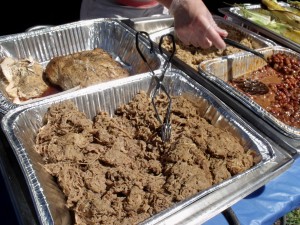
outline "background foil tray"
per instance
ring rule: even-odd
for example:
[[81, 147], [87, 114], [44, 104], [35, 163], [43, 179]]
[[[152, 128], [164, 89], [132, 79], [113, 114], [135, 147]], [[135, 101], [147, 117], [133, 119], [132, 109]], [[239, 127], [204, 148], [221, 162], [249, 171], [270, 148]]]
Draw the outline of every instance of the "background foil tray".
[[[202, 62], [199, 66], [199, 70], [201, 74], [224, 90], [235, 98], [242, 102], [243, 104], [270, 124], [276, 129], [283, 134], [299, 141], [300, 137], [300, 129], [287, 125], [276, 118], [255, 102], [251, 98], [239, 91], [228, 83], [229, 80], [251, 72], [256, 70], [264, 66], [265, 62], [258, 57], [252, 54], [247, 52], [242, 52], [244, 53], [239, 53], [226, 57], [209, 60]], [[300, 54], [290, 49], [280, 46], [273, 46], [259, 51], [267, 57], [273, 54], [280, 53], [285, 53], [300, 59]], [[299, 148], [299, 143], [297, 147]]]
[[[164, 82], [165, 86], [170, 88], [170, 94], [191, 96], [199, 102], [199, 108], [203, 115], [210, 120], [213, 125], [227, 129], [240, 139], [243, 145], [256, 151], [261, 157], [260, 163], [245, 172], [214, 186], [207, 190], [197, 194], [150, 218], [142, 224], [175, 224], [175, 222], [182, 224], [189, 224], [191, 219], [195, 219], [198, 224], [206, 221], [257, 189], [287, 169], [293, 163], [293, 158], [273, 142], [263, 137], [215, 96], [180, 70], [170, 70], [166, 75]], [[70, 215], [64, 204], [64, 199], [57, 185], [47, 172], [42, 168], [42, 159], [33, 148], [37, 131], [42, 125], [43, 116], [51, 104], [71, 99], [75, 102], [79, 110], [84, 112], [89, 118], [93, 118], [99, 111], [106, 111], [113, 115], [116, 108], [122, 103], [126, 103], [131, 100], [133, 96], [141, 90], [149, 93], [157, 83], [150, 73], [142, 74], [100, 84], [83, 89], [24, 105], [11, 110], [3, 117], [1, 124], [6, 137], [10, 144], [24, 175], [39, 219], [41, 224], [70, 224]], [[155, 72], [160, 74], [160, 69]]]
[[[266, 48], [272, 46], [276, 46], [277, 44], [273, 41], [249, 30], [238, 25], [219, 16], [214, 15], [213, 17], [216, 23], [219, 25], [223, 24], [233, 30], [236, 30], [246, 37], [251, 37], [251, 38], [256, 44], [256, 46], [261, 46], [255, 49], [261, 49]], [[190, 65], [182, 59], [178, 57], [175, 52], [175, 54], [172, 60], [173, 68], [179, 68], [185, 72], [190, 71], [187, 73], [192, 74], [190, 73], [195, 74], [191, 76], [197, 76], [198, 72], [197, 66], [192, 66]], [[170, 27], [172, 28], [167, 28], [157, 32], [155, 32], [151, 34], [150, 35], [151, 40], [158, 44], [161, 36], [169, 33], [174, 34], [174, 27]], [[170, 52], [169, 52], [164, 49], [163, 48], [164, 53], [168, 56], [170, 56]], [[199, 48], [199, 52], [201, 53], [201, 49]], [[242, 51], [244, 50], [239, 50]]]
[[[31, 57], [43, 65], [44, 68], [53, 57], [65, 55], [86, 50], [90, 50], [98, 47], [102, 48], [112, 55], [115, 60], [120, 62], [132, 75], [149, 71], [146, 63], [144, 63], [136, 48], [135, 41], [135, 31], [120, 21], [112, 19], [97, 19], [81, 21], [24, 33], [0, 37], [0, 59], [8, 56], [13, 57], [18, 59]], [[0, 113], [4, 114], [11, 109], [23, 104], [27, 104], [34, 101], [38, 101], [45, 98], [53, 97], [54, 95], [27, 101], [20, 104], [16, 104], [11, 101], [5, 91], [4, 87], [0, 88]], [[154, 54], [150, 54], [148, 47], [149, 43], [140, 40], [140, 49], [147, 59], [149, 63], [154, 70], [160, 68], [162, 58]], [[75, 88], [64, 92], [70, 92], [77, 88]]]
[[[259, 33], [263, 35], [268, 38], [269, 38], [282, 45], [298, 52], [300, 52], [300, 45], [291, 40], [280, 35], [262, 26], [261, 26], [246, 18], [243, 15], [238, 7], [227, 7], [225, 8], [219, 8], [218, 10], [227, 17], [228, 20], [232, 20], [233, 22], [254, 32]], [[261, 4], [245, 4], [245, 8], [248, 9], [259, 9], [261, 8]], [[285, 2], [277, 2], [281, 5], [284, 6], [288, 6], [290, 5]]]
[[128, 19], [121, 20], [121, 21], [134, 29], [134, 30], [139, 31], [144, 31], [150, 34], [154, 33], [167, 28], [173, 27], [174, 23], [174, 19], [172, 16], [166, 15], [159, 15], [161, 16], [144, 17]]
[[[228, 20], [226, 20], [222, 17], [215, 15], [213, 15], [213, 17], [215, 21], [218, 25], [225, 25], [229, 27], [233, 30], [237, 30], [247, 37], [250, 37], [257, 42], [258, 45], [262, 48], [270, 46], [273, 46], [278, 45], [275, 42], [258, 34], [240, 26]], [[174, 33], [174, 27], [169, 27], [150, 34], [150, 38], [157, 43], [159, 43], [159, 39], [161, 36], [162, 35], [168, 33]]]

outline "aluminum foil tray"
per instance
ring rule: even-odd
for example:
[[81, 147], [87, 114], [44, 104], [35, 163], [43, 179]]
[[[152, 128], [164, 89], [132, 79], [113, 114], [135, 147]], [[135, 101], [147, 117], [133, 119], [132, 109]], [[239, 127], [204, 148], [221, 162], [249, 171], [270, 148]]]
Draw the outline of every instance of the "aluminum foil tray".
[[[247, 171], [193, 196], [150, 218], [142, 224], [189, 224], [194, 219], [198, 224], [206, 221], [257, 189], [287, 169], [294, 160], [279, 147], [262, 136], [210, 92], [194, 81], [181, 70], [169, 70], [166, 75], [164, 82], [165, 86], [169, 88], [171, 95], [183, 95], [190, 97], [199, 102], [199, 110], [205, 118], [209, 119], [213, 125], [224, 128], [240, 139], [241, 143], [247, 148], [251, 148], [257, 152], [261, 159], [259, 163]], [[42, 167], [43, 163], [41, 158], [34, 150], [35, 137], [38, 130], [42, 125], [43, 117], [49, 107], [54, 103], [70, 100], [74, 101], [80, 111], [84, 112], [91, 120], [100, 111], [105, 111], [113, 116], [115, 110], [120, 104], [129, 102], [135, 94], [142, 90], [149, 93], [157, 83], [150, 72], [100, 84], [62, 95], [21, 106], [11, 110], [3, 117], [1, 124], [4, 132], [21, 167], [26, 181], [38, 216], [41, 224], [62, 224], [67, 225], [71, 223], [69, 211], [65, 207], [64, 198], [56, 183]]]
[[[228, 20], [232, 20], [235, 23], [243, 27], [252, 31], [253, 32], [258, 33], [265, 36], [265, 37], [269, 38], [279, 44], [292, 49], [293, 50], [300, 52], [300, 45], [297, 43], [287, 38], [283, 37], [283, 36], [255, 23], [248, 19], [244, 17], [239, 7], [225, 7], [227, 8], [223, 8], [217, 9], [226, 16]], [[261, 8], [261, 4], [245, 4], [245, 8], [248, 9], [259, 9]], [[285, 2], [277, 2], [281, 5], [284, 6], [288, 6], [290, 5]]]
[[[45, 67], [53, 57], [65, 55], [86, 50], [90, 50], [98, 47], [102, 48], [112, 55], [115, 60], [120, 62], [132, 75], [149, 71], [147, 64], [143, 61], [136, 48], [135, 41], [135, 31], [120, 21], [112, 19], [96, 19], [76, 22], [34, 31], [0, 37], [0, 58], [11, 56], [19, 59], [31, 57], [41, 64]], [[148, 44], [141, 40], [140, 43], [140, 49], [147, 59], [153, 70], [160, 68], [161, 62], [161, 58], [155, 54], [151, 54], [147, 46]], [[4, 114], [8, 111], [20, 105], [12, 102], [7, 95], [3, 86], [0, 87], [0, 113]], [[24, 102], [21, 104], [27, 104], [33, 101], [38, 101], [44, 98], [37, 99]]]
[[[230, 79], [238, 77], [256, 70], [264, 66], [265, 62], [251, 53], [244, 52], [244, 53], [235, 54], [230, 56], [206, 61], [200, 64], [199, 69], [200, 73], [208, 79], [213, 82], [235, 98], [242, 102], [243, 104], [270, 124], [276, 129], [283, 134], [290, 137], [298, 139], [300, 138], [300, 129], [287, 125], [280, 121], [255, 102], [249, 97], [239, 91], [226, 82], [230, 80]], [[280, 53], [285, 53], [292, 56], [296, 57], [300, 60], [300, 54], [290, 49], [280, 46], [273, 46], [259, 51], [268, 57], [273, 54]]]
[[[258, 34], [240, 26], [219, 16], [214, 15], [213, 17], [215, 21], [218, 25], [223, 26], [221, 25], [228, 27], [228, 32], [230, 32], [230, 30], [237, 31], [238, 31], [243, 35], [252, 39], [253, 41], [253, 46], [255, 49], [259, 49], [271, 46], [273, 46], [277, 45], [275, 42]], [[169, 33], [174, 34], [174, 27], [170, 27], [154, 33], [150, 34], [150, 37], [154, 42], [159, 43], [159, 40], [162, 35]], [[175, 58], [180, 61], [183, 61], [178, 59], [178, 58], [175, 53]], [[201, 52], [200, 48], [198, 51]]]
[[125, 19], [121, 21], [134, 29], [134, 30], [139, 31], [144, 31], [150, 34], [160, 31], [164, 29], [172, 27], [174, 23], [174, 19], [172, 16], [166, 15], [159, 15], [161, 16], [143, 17], [139, 18]]

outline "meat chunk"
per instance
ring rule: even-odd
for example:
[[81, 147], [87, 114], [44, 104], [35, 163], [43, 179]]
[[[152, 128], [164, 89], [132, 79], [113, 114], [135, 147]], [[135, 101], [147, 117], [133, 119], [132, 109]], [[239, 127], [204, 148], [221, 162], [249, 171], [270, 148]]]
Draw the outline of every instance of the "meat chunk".
[[31, 58], [25, 59], [20, 59], [20, 60], [10, 57], [6, 57], [1, 61], [0, 68], [0, 75], [2, 78], [5, 88], [5, 90], [9, 97], [12, 98], [13, 102], [16, 103], [39, 97], [50, 87], [46, 84], [43, 79], [43, 69], [42, 65], [35, 61]]
[[85, 87], [90, 85], [123, 77], [129, 76], [129, 72], [124, 68], [118, 62], [113, 59], [109, 53], [104, 50], [100, 48], [97, 48], [93, 50], [88, 50], [64, 56], [59, 56], [52, 59], [50, 61], [47, 65], [45, 71], [45, 78], [55, 85], [60, 86], [64, 90], [68, 90], [77, 86]]

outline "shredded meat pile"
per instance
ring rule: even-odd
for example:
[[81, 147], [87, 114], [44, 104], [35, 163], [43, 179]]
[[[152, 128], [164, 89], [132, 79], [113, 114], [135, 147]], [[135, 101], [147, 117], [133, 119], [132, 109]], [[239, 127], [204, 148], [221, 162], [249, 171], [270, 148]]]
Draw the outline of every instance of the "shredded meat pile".
[[[92, 121], [76, 108], [72, 101], [53, 104], [45, 115], [45, 125], [38, 131], [35, 148], [43, 157], [47, 171], [55, 177], [59, 185], [66, 196], [67, 206], [75, 215], [75, 224], [136, 224], [169, 207], [173, 204], [246, 170], [253, 166], [256, 162], [256, 155], [253, 150], [245, 149], [233, 135], [227, 131], [216, 128], [199, 115], [198, 108], [194, 106], [193, 102], [182, 96], [172, 97], [172, 112], [171, 116], [172, 130], [171, 142], [163, 143], [158, 133], [160, 125], [156, 118], [150, 98], [146, 93], [142, 92], [135, 96], [131, 102], [118, 108], [114, 117], [110, 117], [107, 112], [100, 112]], [[161, 94], [156, 101], [160, 114], [166, 109], [168, 100], [165, 95]]]
[[[239, 49], [231, 46], [227, 46], [224, 50], [219, 50], [213, 46], [207, 49], [203, 49], [199, 47], [195, 47], [191, 45], [184, 45], [178, 38], [176, 41], [176, 51], [175, 55], [181, 60], [196, 70], [198, 70], [198, 65], [203, 61], [213, 59], [219, 57], [225, 56], [236, 53], [241, 51], [243, 51]], [[252, 49], [260, 48], [261, 46], [251, 37], [244, 34], [237, 30], [223, 24], [218, 25], [224, 29], [228, 31], [228, 38], [236, 41]], [[164, 38], [162, 46], [168, 51], [172, 51], [172, 43], [170, 39]]]

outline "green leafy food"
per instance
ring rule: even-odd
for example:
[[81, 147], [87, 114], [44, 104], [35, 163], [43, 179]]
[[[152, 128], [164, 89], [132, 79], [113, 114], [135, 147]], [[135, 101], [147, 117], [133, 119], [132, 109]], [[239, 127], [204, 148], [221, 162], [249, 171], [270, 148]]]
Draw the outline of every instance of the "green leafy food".
[[300, 9], [300, 2], [298, 1], [293, 1], [287, 0], [287, 3], [293, 7]]
[[[236, 5], [240, 10], [241, 14], [247, 19], [261, 26], [287, 38], [299, 44], [300, 44], [300, 17], [288, 11], [273, 10], [263, 9], [247, 9], [242, 5]], [[272, 1], [274, 0], [267, 0]]]

